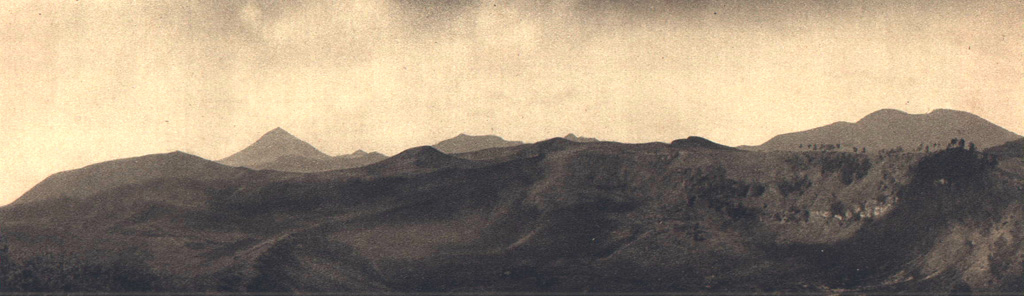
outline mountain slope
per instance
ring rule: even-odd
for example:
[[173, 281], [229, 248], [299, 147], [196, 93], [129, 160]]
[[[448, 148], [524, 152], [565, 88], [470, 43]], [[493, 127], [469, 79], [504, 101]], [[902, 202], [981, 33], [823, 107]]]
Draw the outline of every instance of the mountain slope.
[[434, 148], [446, 154], [453, 154], [470, 152], [493, 148], [514, 146], [523, 144], [523, 142], [517, 141], [507, 141], [497, 136], [492, 135], [476, 136], [472, 136], [464, 134], [460, 134], [453, 138], [445, 140], [433, 145]]
[[988, 148], [983, 151], [986, 153], [997, 155], [1005, 157], [1011, 157], [1020, 158], [1024, 157], [1024, 139], [1020, 139], [1008, 142], [1001, 145]]
[[[107, 266], [105, 262], [140, 262], [141, 268], [124, 273], [154, 276], [131, 278], [149, 285], [119, 285], [125, 289], [163, 291], [332, 292], [463, 292], [467, 291], [552, 292], [650, 292], [743, 293], [776, 291], [824, 294], [913, 292], [943, 294], [952, 291], [1020, 291], [1023, 228], [1021, 177], [1006, 173], [975, 152], [956, 149], [929, 154], [874, 155], [830, 152], [754, 152], [731, 149], [697, 137], [664, 144], [575, 143], [559, 138], [533, 144], [491, 149], [478, 161], [444, 154], [430, 147], [413, 148], [381, 162], [359, 169], [308, 174], [288, 174], [238, 169], [249, 173], [228, 179], [158, 178], [121, 186], [72, 201], [52, 199], [0, 208], [0, 227], [19, 268], [57, 279], [51, 290], [65, 289], [84, 276], [72, 268], [44, 268], [49, 266]], [[160, 196], [193, 196], [189, 205], [166, 203]], [[29, 278], [13, 281], [15, 287], [35, 283]]]
[[297, 138], [281, 128], [275, 128], [258, 139], [255, 143], [232, 155], [219, 161], [220, 163], [231, 166], [239, 166], [251, 168], [276, 161], [281, 157], [288, 156], [292, 157], [295, 156], [315, 161], [321, 161], [329, 159], [330, 157], [309, 144]]
[[201, 180], [222, 180], [233, 179], [246, 174], [248, 170], [235, 168], [223, 165], [192, 155], [181, 152], [164, 153], [104, 162], [69, 171], [58, 173], [50, 176], [35, 186], [14, 202], [14, 204], [29, 203], [43, 200], [67, 198], [80, 199], [123, 186], [143, 183], [150, 180], [179, 178]]
[[900, 147], [907, 151], [928, 146], [930, 150], [945, 149], [952, 138], [961, 138], [973, 143], [980, 149], [996, 146], [1022, 137], [968, 112], [940, 109], [924, 114], [908, 114], [898, 110], [884, 109], [870, 114], [855, 123], [839, 122], [805, 131], [779, 135], [756, 148], [762, 150], [807, 150], [815, 146], [839, 144], [841, 149], [849, 150], [854, 147], [865, 148], [875, 151]]
[[355, 168], [373, 164], [388, 158], [387, 156], [377, 152], [367, 153], [360, 150], [353, 154], [336, 156], [325, 159], [313, 159], [296, 155], [287, 155], [279, 157], [273, 161], [250, 166], [249, 168], [260, 170], [274, 170], [286, 172], [299, 172], [303, 173], [316, 172]]

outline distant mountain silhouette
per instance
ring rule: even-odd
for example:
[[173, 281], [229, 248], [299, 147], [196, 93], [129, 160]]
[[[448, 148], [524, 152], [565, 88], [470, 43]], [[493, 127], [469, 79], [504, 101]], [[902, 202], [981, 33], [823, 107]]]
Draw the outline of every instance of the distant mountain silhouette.
[[464, 134], [460, 134], [453, 138], [444, 140], [432, 146], [442, 152], [448, 154], [453, 154], [471, 152], [492, 148], [516, 146], [524, 143], [520, 141], [507, 141], [495, 135], [473, 136]]
[[588, 142], [598, 142], [599, 140], [595, 138], [581, 137], [579, 137], [572, 133], [569, 134], [563, 137], [564, 139], [575, 142], [587, 143]]
[[991, 147], [1022, 137], [971, 113], [960, 111], [941, 109], [935, 110], [927, 114], [911, 114], [891, 109], [883, 109], [870, 114], [855, 123], [838, 122], [825, 126], [805, 131], [779, 135], [753, 149], [768, 150], [809, 150], [808, 146], [834, 145], [843, 151], [851, 151], [852, 147], [867, 148], [871, 151], [901, 147], [908, 152], [926, 146], [932, 149], [944, 149], [952, 138], [961, 138], [973, 143], [980, 149]]
[[346, 155], [341, 155], [335, 156], [335, 158], [350, 159], [366, 157], [370, 155], [370, 153], [368, 153], [360, 149], [350, 154]]
[[736, 148], [730, 147], [713, 142], [704, 138], [692, 136], [687, 138], [673, 141], [670, 145], [677, 148], [702, 148], [718, 150], [731, 150]]
[[379, 152], [372, 152], [368, 153], [362, 150], [357, 150], [351, 154], [335, 156], [332, 160], [336, 167], [342, 168], [346, 168], [363, 166], [381, 161], [389, 157]]
[[309, 144], [292, 135], [283, 129], [279, 127], [265, 134], [254, 143], [242, 150], [230, 156], [219, 161], [220, 163], [231, 166], [254, 167], [273, 162], [284, 156], [296, 156], [316, 161], [321, 161], [328, 160], [330, 157]]
[[263, 136], [253, 144], [239, 152], [227, 158], [220, 160], [222, 164], [261, 170], [274, 170], [288, 172], [318, 172], [359, 167], [371, 164], [386, 159], [387, 156], [376, 152], [368, 153], [362, 150], [358, 150], [352, 154], [331, 157], [323, 153], [314, 147], [280, 128], [276, 128]]

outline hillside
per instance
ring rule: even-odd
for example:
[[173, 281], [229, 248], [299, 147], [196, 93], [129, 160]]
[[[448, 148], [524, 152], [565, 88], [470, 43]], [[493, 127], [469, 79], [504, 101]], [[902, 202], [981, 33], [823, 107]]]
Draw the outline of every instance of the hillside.
[[50, 176], [35, 186], [13, 203], [16, 204], [57, 198], [81, 199], [118, 188], [126, 186], [141, 184], [154, 179], [186, 179], [210, 181], [215, 180], [229, 180], [250, 174], [248, 170], [235, 168], [208, 161], [199, 157], [181, 152], [173, 152], [165, 154], [157, 154], [100, 163], [69, 171], [58, 173]]
[[[70, 200], [60, 198], [50, 186], [77, 188], [89, 183], [42, 183], [34, 200], [0, 208], [2, 236], [15, 260], [13, 270], [30, 271], [4, 275], [12, 284], [1, 287], [10, 290], [81, 290], [93, 287], [128, 291], [441, 292], [531, 291], [536, 292], [729, 292], [884, 293], [910, 291], [944, 294], [951, 291], [1021, 291], [1024, 229], [1021, 177], [1004, 171], [976, 152], [956, 149], [927, 154], [913, 153], [878, 155], [831, 152], [749, 152], [725, 147], [697, 137], [664, 144], [577, 143], [558, 138], [536, 143], [449, 156], [431, 147], [415, 147], [381, 162], [358, 169], [307, 174], [292, 174], [229, 168], [198, 159], [211, 172], [138, 179]], [[104, 278], [89, 278], [89, 270], [106, 270]], [[193, 176], [220, 175], [216, 180]], [[178, 202], [180, 196], [189, 196], [188, 203]], [[217, 173], [224, 168], [239, 175]], [[49, 281], [35, 281], [43, 273]]]
[[870, 114], [855, 123], [839, 122], [810, 130], [779, 135], [752, 149], [763, 150], [811, 150], [820, 146], [835, 145], [841, 150], [850, 151], [854, 147], [868, 149], [872, 152], [884, 149], [894, 149], [901, 147], [906, 151], [924, 150], [926, 145], [930, 151], [945, 149], [951, 139], [956, 138], [972, 142], [980, 149], [996, 146], [1022, 137], [968, 112], [942, 109], [935, 110], [927, 114], [908, 114], [899, 110], [885, 109]]
[[1019, 158], [1024, 157], [1024, 138], [1008, 142], [1001, 145], [988, 148], [983, 151], [986, 153], [997, 155], [1004, 157]]

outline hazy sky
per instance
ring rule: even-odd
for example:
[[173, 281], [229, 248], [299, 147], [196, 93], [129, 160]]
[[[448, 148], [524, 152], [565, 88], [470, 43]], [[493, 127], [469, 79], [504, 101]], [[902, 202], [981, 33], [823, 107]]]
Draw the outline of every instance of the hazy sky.
[[943, 107], [975, 113], [1018, 134], [1024, 134], [1024, 1], [856, 1], [835, 3], [830, 1], [656, 1], [628, 4], [623, 1], [407, 1], [272, 2], [262, 1], [3, 1], [0, 9], [0, 204], [8, 203], [48, 175], [105, 160], [178, 150], [217, 160], [241, 149], [278, 125], [332, 155], [362, 149], [393, 154], [412, 146], [428, 145], [459, 134], [496, 134], [511, 140], [536, 141], [569, 133], [625, 142], [669, 141], [696, 134], [729, 145], [760, 144], [776, 134], [807, 129], [841, 120], [852, 121], [880, 108], [895, 108], [916, 114]]

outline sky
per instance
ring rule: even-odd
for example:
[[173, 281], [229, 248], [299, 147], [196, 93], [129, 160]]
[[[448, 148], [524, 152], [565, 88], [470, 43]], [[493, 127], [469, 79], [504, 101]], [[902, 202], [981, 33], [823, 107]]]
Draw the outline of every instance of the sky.
[[108, 160], [179, 150], [216, 161], [236, 152], [278, 126], [334, 156], [360, 149], [393, 155], [409, 147], [429, 145], [458, 134], [496, 134], [510, 140], [537, 141], [569, 134], [623, 142], [665, 142], [693, 135], [729, 145], [757, 145], [778, 134], [808, 129], [838, 121], [854, 121], [878, 109], [892, 108], [918, 114], [943, 107], [971, 112], [1021, 135], [1024, 128], [1024, 1], [408, 1], [41, 1], [12, 0], [0, 3], [0, 205], [9, 203], [50, 174]]

